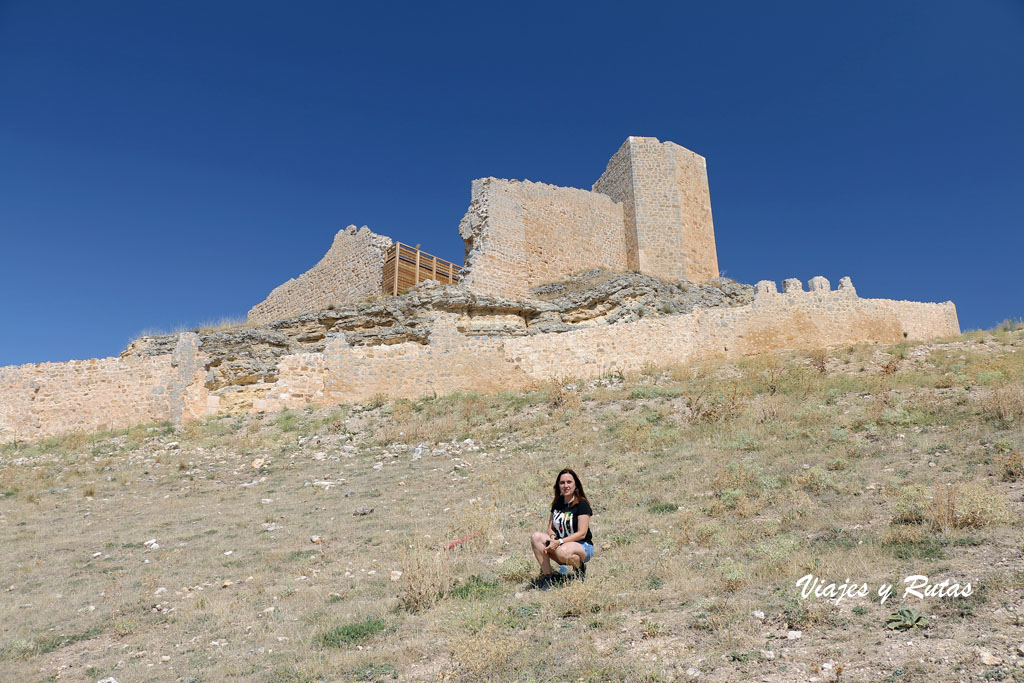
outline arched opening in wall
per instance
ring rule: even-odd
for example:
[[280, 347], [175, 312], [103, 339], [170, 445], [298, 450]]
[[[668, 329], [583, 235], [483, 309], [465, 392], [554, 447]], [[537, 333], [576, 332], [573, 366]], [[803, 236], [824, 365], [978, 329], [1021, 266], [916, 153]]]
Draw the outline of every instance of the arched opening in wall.
[[382, 293], [386, 295], [395, 295], [426, 280], [435, 280], [443, 284], [454, 284], [460, 279], [462, 267], [453, 263], [422, 251], [418, 244], [414, 247], [395, 241], [386, 252], [383, 266]]

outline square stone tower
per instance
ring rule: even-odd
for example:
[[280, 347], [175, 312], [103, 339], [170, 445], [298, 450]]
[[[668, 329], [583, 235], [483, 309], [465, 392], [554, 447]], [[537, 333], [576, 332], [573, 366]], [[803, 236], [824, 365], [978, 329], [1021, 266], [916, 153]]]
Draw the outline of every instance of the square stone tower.
[[624, 142], [592, 189], [622, 203], [624, 211], [628, 268], [667, 280], [705, 281], [719, 276], [705, 158], [672, 142], [661, 142], [656, 138], [631, 136]]

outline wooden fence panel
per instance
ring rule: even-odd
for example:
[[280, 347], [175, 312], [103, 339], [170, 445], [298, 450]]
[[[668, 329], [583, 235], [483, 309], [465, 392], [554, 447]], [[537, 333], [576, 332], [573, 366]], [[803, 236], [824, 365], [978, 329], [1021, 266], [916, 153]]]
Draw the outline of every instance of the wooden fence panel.
[[382, 294], [395, 295], [428, 279], [433, 279], [445, 284], [453, 284], [459, 280], [462, 267], [455, 264], [399, 242], [395, 242], [386, 253], [382, 276]]

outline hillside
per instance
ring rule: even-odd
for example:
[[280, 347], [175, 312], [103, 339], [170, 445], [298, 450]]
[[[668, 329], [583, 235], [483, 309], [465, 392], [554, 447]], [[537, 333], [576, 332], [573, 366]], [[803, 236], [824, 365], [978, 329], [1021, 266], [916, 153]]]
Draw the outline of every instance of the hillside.
[[[11, 680], [117, 681], [554, 680], [956, 681], [1024, 679], [1024, 537], [1024, 331], [972, 333], [941, 343], [843, 347], [806, 355], [773, 355], [661, 368], [585, 381], [544, 384], [528, 392], [457, 395], [211, 419], [176, 427], [166, 424], [2, 446], [0, 450], [0, 667]], [[544, 526], [555, 473], [567, 465], [579, 472], [593, 507], [596, 551], [586, 581], [539, 592], [528, 584], [537, 571], [526, 537]], [[903, 577], [917, 574], [972, 586], [970, 597], [901, 598]], [[802, 599], [796, 581], [809, 573], [833, 583], [868, 583], [868, 597]], [[916, 609], [925, 620], [905, 619], [906, 630], [887, 628], [887, 620], [901, 607]], [[874, 591], [884, 582], [898, 586], [883, 606]]]

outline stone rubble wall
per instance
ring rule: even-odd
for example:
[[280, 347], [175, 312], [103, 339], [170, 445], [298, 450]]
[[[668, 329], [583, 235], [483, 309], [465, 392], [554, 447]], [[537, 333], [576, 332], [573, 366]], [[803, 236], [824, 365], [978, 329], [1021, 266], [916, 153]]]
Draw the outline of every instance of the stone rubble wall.
[[624, 270], [627, 266], [624, 222], [622, 205], [603, 194], [539, 183], [488, 178], [474, 181], [471, 204], [458, 229], [466, 244], [466, 257], [461, 284], [474, 293], [524, 299], [534, 286], [563, 279], [572, 274], [592, 268]]
[[313, 311], [324, 309], [331, 305], [358, 301], [381, 294], [383, 265], [386, 252], [393, 242], [390, 238], [373, 233], [365, 226], [357, 230], [354, 225], [337, 233], [328, 252], [313, 268], [275, 288], [266, 299], [252, 308], [248, 313], [247, 319], [250, 323], [263, 324]]
[[194, 334], [182, 334], [173, 353], [145, 358], [109, 358], [0, 367], [0, 443], [18, 440], [32, 440], [73, 431], [95, 431], [153, 422], [194, 420], [208, 413], [207, 394], [204, 385], [203, 357], [197, 352], [197, 339]]
[[[378, 395], [413, 398], [462, 391], [516, 390], [545, 380], [599, 376], [611, 371], [786, 350], [801, 350], [865, 342], [889, 344], [957, 336], [960, 332], [954, 304], [860, 299], [847, 277], [833, 291], [825, 278], [815, 277], [805, 292], [799, 280], [785, 280], [781, 294], [773, 281], [758, 282], [753, 301], [749, 305], [696, 309], [689, 313], [528, 336], [479, 334], [485, 317], [454, 311], [435, 312], [426, 340], [371, 346], [351, 346], [343, 333], [329, 333], [322, 352], [296, 353], [280, 357], [275, 381], [249, 387], [252, 410], [358, 402]], [[180, 334], [172, 354], [0, 367], [0, 442], [41, 437], [69, 431], [106, 429], [162, 420], [186, 421], [239, 408], [243, 403], [223, 404], [206, 387], [210, 359], [201, 352], [198, 334]]]

